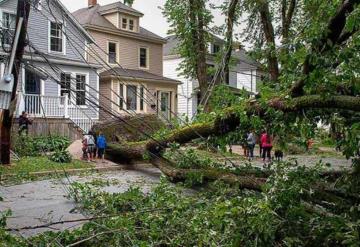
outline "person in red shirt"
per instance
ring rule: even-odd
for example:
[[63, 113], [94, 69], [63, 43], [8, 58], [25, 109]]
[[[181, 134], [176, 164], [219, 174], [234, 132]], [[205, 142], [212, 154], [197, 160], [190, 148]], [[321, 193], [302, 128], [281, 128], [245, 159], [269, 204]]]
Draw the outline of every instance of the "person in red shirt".
[[263, 150], [262, 151], [262, 156], [264, 163], [265, 161], [265, 159], [268, 158], [268, 162], [272, 161], [271, 160], [271, 151], [273, 146], [272, 142], [272, 138], [266, 131], [261, 137], [261, 138], [260, 142]]

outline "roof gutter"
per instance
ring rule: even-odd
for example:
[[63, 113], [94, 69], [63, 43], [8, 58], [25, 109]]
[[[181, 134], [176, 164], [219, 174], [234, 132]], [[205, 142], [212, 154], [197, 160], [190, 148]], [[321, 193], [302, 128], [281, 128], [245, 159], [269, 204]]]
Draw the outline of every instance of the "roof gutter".
[[141, 82], [145, 82], [160, 83], [169, 83], [173, 85], [178, 85], [183, 84], [182, 82], [175, 80], [160, 80], [152, 79], [140, 78], [136, 77], [122, 76], [118, 75], [118, 76], [113, 75], [109, 75], [103, 76], [100, 75], [100, 79], [104, 80], [111, 79], [120, 79], [118, 78], [125, 80]]
[[168, 42], [164, 39], [159, 39], [147, 37], [142, 37], [140, 34], [136, 35], [135, 35], [131, 33], [127, 33], [117, 30], [111, 29], [104, 27], [98, 26], [91, 24], [92, 25], [86, 24], [85, 23], [84, 28], [91, 30], [106, 33], [110, 34], [123, 36], [140, 40], [145, 41], [151, 42], [159, 44], [165, 44]]

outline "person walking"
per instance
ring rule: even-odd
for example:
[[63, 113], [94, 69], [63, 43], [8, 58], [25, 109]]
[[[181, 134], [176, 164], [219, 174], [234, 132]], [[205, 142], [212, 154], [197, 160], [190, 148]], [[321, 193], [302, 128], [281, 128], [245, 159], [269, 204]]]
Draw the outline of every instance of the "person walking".
[[262, 151], [262, 156], [264, 164], [265, 164], [266, 158], [268, 159], [268, 162], [271, 162], [271, 151], [273, 146], [272, 141], [272, 139], [270, 135], [266, 132], [262, 135], [261, 139]]
[[248, 152], [248, 157], [249, 161], [253, 160], [254, 158], [254, 150], [256, 143], [256, 139], [255, 135], [253, 131], [250, 131], [247, 136]]
[[106, 139], [102, 132], [100, 132], [98, 137], [97, 140], [98, 156], [98, 158], [102, 160], [102, 163], [105, 163], [104, 158], [105, 150], [107, 146], [107, 144]]
[[23, 135], [24, 132], [27, 136], [28, 135], [28, 131], [29, 127], [27, 126], [32, 125], [33, 121], [29, 119], [27, 114], [24, 110], [19, 118], [19, 127], [18, 132], [19, 136]]
[[259, 144], [259, 157], [262, 157], [263, 151], [262, 142], [261, 141], [262, 137], [265, 133], [265, 131], [263, 131], [260, 133]]
[[84, 136], [85, 141], [86, 139], [87, 149], [87, 153], [89, 157], [90, 162], [91, 161], [95, 161], [93, 159], [94, 149], [96, 148], [95, 141], [95, 140], [91, 131], [89, 131], [87, 135]]
[[88, 150], [87, 152], [88, 148], [87, 143], [86, 133], [83, 137], [82, 144], [82, 149], [83, 153], [82, 160], [88, 161], [89, 163]]
[[91, 133], [93, 137], [95, 142], [95, 146], [93, 152], [93, 156], [95, 160], [97, 156], [97, 150], [98, 152], [97, 147], [97, 136], [95, 131], [91, 131]]

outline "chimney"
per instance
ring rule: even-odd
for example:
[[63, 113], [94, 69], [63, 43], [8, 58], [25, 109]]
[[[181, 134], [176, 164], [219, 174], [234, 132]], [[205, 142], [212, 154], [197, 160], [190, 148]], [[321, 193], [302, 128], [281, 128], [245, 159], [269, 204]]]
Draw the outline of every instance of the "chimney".
[[88, 0], [88, 7], [92, 7], [96, 5], [97, 5], [97, 0]]

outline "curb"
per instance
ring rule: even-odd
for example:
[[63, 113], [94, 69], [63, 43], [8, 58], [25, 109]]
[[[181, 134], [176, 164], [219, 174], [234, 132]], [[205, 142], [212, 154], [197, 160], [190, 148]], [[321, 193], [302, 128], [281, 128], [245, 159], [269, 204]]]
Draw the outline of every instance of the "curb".
[[[36, 172], [32, 172], [27, 174], [30, 176], [44, 176], [51, 175], [59, 173], [62, 174], [67, 173], [65, 174], [73, 175], [84, 172], [105, 172], [114, 171], [123, 170], [123, 167], [119, 166], [112, 166], [110, 167], [101, 167], [95, 168], [97, 167], [91, 168], [76, 169], [58, 170], [46, 171]], [[2, 180], [6, 177], [14, 177], [18, 175], [16, 174], [7, 174], [1, 176], [0, 180]]]

